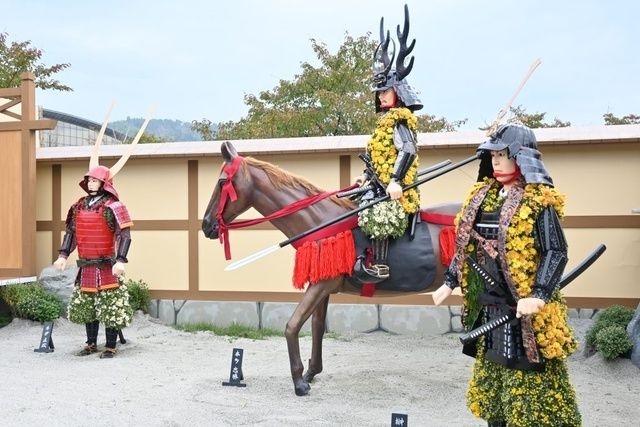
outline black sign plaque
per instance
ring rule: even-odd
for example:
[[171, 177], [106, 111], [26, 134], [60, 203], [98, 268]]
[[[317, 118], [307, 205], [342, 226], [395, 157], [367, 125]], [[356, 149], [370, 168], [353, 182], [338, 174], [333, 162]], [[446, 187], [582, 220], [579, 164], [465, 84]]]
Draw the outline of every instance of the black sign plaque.
[[49, 353], [54, 351], [54, 346], [52, 338], [53, 325], [53, 321], [44, 322], [42, 334], [38, 348], [34, 349], [34, 352], [45, 353]]
[[230, 377], [228, 382], [222, 382], [222, 386], [227, 386], [246, 387], [246, 384], [240, 382], [244, 379], [242, 370], [243, 350], [244, 349], [234, 348], [232, 354], [230, 373]]

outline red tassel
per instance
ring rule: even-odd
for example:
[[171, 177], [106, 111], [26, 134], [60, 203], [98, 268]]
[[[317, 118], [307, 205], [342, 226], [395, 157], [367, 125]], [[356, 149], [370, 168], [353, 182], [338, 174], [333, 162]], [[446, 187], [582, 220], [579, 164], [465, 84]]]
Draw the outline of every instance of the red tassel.
[[445, 227], [440, 231], [439, 238], [440, 259], [442, 264], [445, 266], [449, 266], [453, 257], [455, 249], [455, 227], [449, 226], [451, 227]]
[[331, 246], [331, 238], [321, 239], [319, 246], [318, 261], [318, 281], [326, 279], [330, 277], [331, 273], [331, 260], [332, 256], [330, 248]]
[[371, 297], [374, 295], [375, 291], [375, 284], [371, 283], [364, 283], [361, 288], [361, 296], [367, 297]]
[[300, 289], [304, 289], [305, 284], [309, 281], [310, 262], [311, 248], [312, 242], [307, 242], [297, 249], [295, 257], [293, 280], [293, 284], [295, 288]]
[[309, 283], [313, 284], [317, 283], [320, 279], [319, 278], [319, 267], [318, 263], [319, 259], [319, 243], [315, 242], [311, 242], [310, 264], [309, 275]]
[[318, 241], [309, 241], [297, 248], [295, 258], [293, 278], [293, 284], [296, 289], [304, 289], [306, 283], [315, 284], [320, 281], [337, 277], [346, 274], [351, 276], [355, 258], [355, 244], [352, 233], [350, 230], [338, 233], [336, 236], [322, 239]]

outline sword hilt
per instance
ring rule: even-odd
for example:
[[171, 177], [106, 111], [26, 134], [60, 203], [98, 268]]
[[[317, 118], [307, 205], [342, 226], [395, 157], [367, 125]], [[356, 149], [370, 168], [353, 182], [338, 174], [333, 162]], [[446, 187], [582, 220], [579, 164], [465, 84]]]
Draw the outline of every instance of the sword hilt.
[[502, 316], [484, 324], [481, 326], [471, 331], [460, 336], [460, 343], [465, 344], [475, 340], [486, 333], [505, 324], [511, 320], [515, 318], [513, 313], [502, 315]]
[[355, 188], [351, 190], [340, 192], [336, 194], [336, 197], [341, 198], [359, 194], [364, 193], [375, 188], [371, 185], [367, 185], [367, 186]]

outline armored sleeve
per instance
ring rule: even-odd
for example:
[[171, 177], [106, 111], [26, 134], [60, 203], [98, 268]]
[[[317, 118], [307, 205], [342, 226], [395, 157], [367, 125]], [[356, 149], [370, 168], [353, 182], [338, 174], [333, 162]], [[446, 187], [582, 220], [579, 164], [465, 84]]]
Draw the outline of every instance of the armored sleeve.
[[407, 126], [406, 122], [399, 122], [394, 128], [393, 142], [398, 152], [391, 178], [398, 182], [402, 182], [407, 172], [417, 156], [417, 142], [414, 134]]
[[110, 202], [107, 206], [112, 211], [115, 221], [120, 229], [124, 229], [133, 226], [133, 222], [130, 217], [129, 213], [125, 205], [119, 201]]
[[539, 262], [532, 297], [539, 298], [547, 302], [550, 300], [552, 294], [556, 289], [561, 278], [568, 259], [567, 254], [567, 244], [558, 215], [553, 208], [547, 207], [542, 211], [537, 220], [535, 226], [536, 238], [541, 256]]
[[81, 202], [82, 199], [70, 207], [68, 211], [65, 223], [65, 234], [60, 248], [58, 252], [59, 256], [66, 258], [73, 252], [77, 246], [77, 243], [75, 237], [75, 215], [77, 204]]
[[454, 289], [459, 286], [459, 282], [458, 273], [456, 266], [458, 264], [457, 259], [457, 255], [453, 257], [453, 258], [448, 268], [444, 273], [444, 279], [443, 284], [450, 288], [450, 289]]

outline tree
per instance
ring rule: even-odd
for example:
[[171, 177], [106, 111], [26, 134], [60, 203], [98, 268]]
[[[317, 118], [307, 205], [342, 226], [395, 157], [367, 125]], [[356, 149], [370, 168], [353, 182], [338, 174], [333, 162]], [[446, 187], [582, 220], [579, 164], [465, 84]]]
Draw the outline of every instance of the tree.
[[636, 124], [640, 124], [640, 116], [633, 114], [626, 115], [621, 118], [616, 117], [611, 113], [607, 113], [603, 115], [605, 125], [615, 125]]
[[[311, 45], [320, 63], [317, 68], [306, 62], [301, 63], [302, 72], [291, 81], [282, 80], [273, 90], [260, 92], [257, 96], [251, 94], [244, 96], [244, 103], [249, 107], [247, 116], [236, 122], [231, 121], [220, 123], [217, 131], [212, 129], [212, 123], [206, 119], [192, 122], [192, 129], [200, 133], [205, 140], [222, 139], [274, 138], [369, 134], [374, 128], [377, 119], [374, 103], [375, 99], [370, 87], [372, 58], [377, 44], [368, 34], [355, 39], [347, 33], [336, 54], [331, 54], [325, 44], [311, 38]], [[434, 116], [419, 116], [421, 131], [430, 130], [434, 131], [453, 130], [465, 121], [450, 123], [443, 118], [436, 120]]]
[[7, 39], [8, 34], [0, 31], [0, 87], [5, 88], [19, 86], [21, 82], [20, 76], [23, 72], [30, 71], [35, 74], [35, 87], [45, 90], [49, 89], [61, 91], [72, 91], [72, 88], [51, 77], [55, 74], [71, 66], [67, 63], [47, 66], [39, 62], [44, 52], [32, 46], [30, 41], [16, 42], [15, 41], [8, 44]]
[[[509, 119], [509, 122], [518, 122], [528, 127], [533, 128], [571, 127], [571, 122], [564, 122], [555, 117], [552, 123], [543, 123], [546, 113], [526, 113], [526, 110], [520, 104], [516, 107], [510, 107], [509, 110], [513, 117]], [[488, 130], [490, 125], [478, 128], [481, 130]]]

